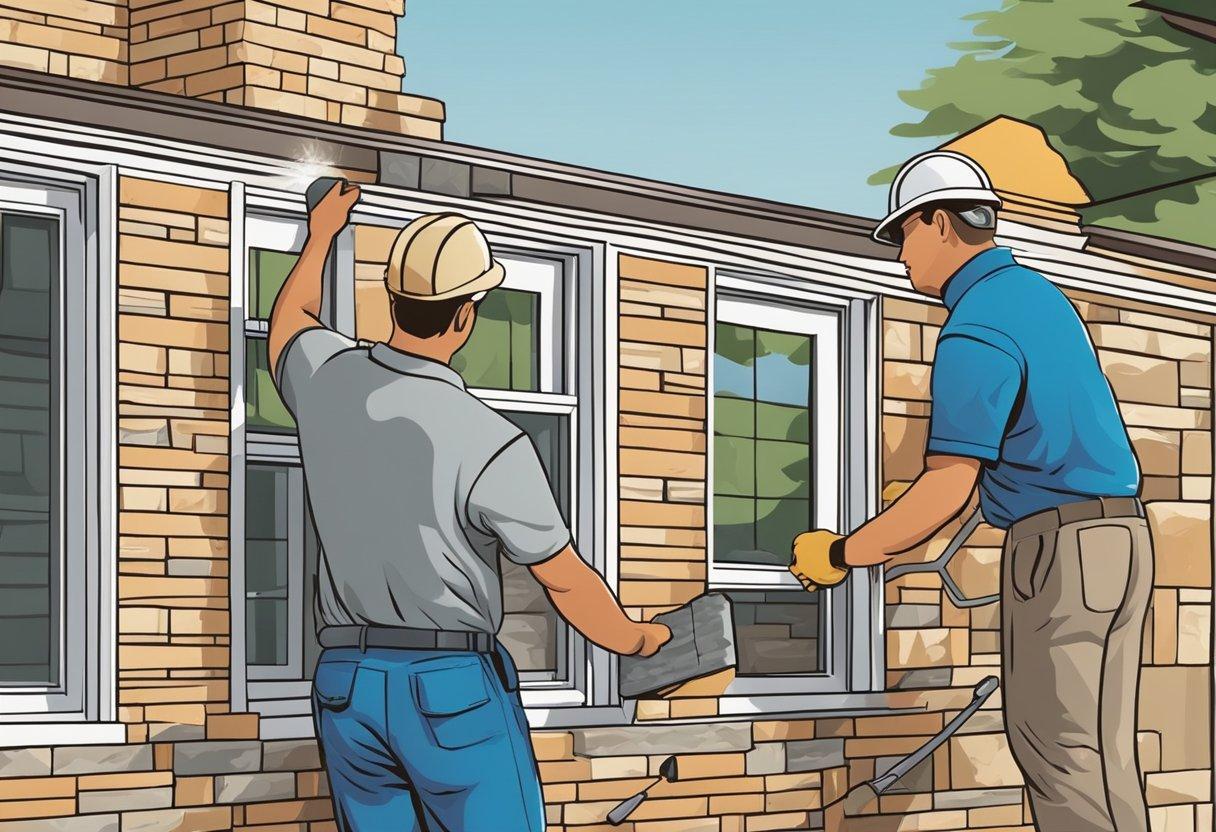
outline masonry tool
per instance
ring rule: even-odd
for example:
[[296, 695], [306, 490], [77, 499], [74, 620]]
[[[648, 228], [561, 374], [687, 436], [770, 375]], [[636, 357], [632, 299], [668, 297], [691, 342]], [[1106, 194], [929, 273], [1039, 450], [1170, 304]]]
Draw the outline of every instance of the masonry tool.
[[668, 625], [673, 637], [650, 657], [625, 656], [621, 658], [619, 666], [619, 692], [622, 697], [633, 698], [658, 691], [735, 666], [737, 662], [730, 600], [724, 595], [716, 592], [703, 594], [677, 609], [655, 616], [653, 622]]
[[[327, 253], [323, 270], [322, 291], [320, 314], [321, 320], [328, 326], [341, 330], [334, 315], [334, 296], [337, 290], [336, 281], [336, 259], [334, 255], [338, 243], [335, 239]], [[340, 183], [341, 191], [345, 191], [350, 183], [342, 177], [322, 176], [313, 180], [305, 192], [306, 205], [309, 212], [314, 208], [336, 183]]]
[[936, 572], [942, 580], [944, 590], [955, 607], [962, 609], [977, 607], [997, 602], [1000, 598], [999, 594], [995, 594], [971, 598], [966, 597], [946, 569], [952, 559], [971, 536], [982, 521], [981, 510], [977, 507], [951, 539], [943, 552], [935, 559], [929, 562], [901, 564], [884, 570], [884, 581], [889, 582], [906, 574], [922, 572]]
[[995, 676], [987, 676], [974, 688], [972, 701], [937, 734], [916, 750], [902, 759], [880, 776], [854, 787], [842, 798], [846, 815], [855, 815], [880, 796], [902, 777], [926, 759], [949, 738], [982, 706], [1000, 684]]
[[648, 790], [661, 781], [674, 782], [678, 781], [678, 772], [677, 757], [669, 756], [661, 763], [659, 771], [660, 776], [645, 788], [619, 804], [608, 813], [607, 820], [612, 826], [620, 825], [646, 798]]

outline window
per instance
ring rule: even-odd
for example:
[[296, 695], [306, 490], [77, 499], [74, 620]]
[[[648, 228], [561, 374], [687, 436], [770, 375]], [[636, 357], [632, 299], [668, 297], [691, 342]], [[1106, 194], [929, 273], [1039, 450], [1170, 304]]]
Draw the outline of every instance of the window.
[[99, 366], [109, 373], [108, 353], [95, 347], [110, 307], [89, 275], [97, 270], [97, 239], [84, 233], [82, 209], [95, 195], [95, 183], [63, 188], [0, 182], [0, 636], [0, 712], [9, 721], [97, 720], [109, 718], [110, 694], [99, 665], [108, 654], [109, 586], [100, 562], [103, 530], [85, 518], [109, 515], [109, 488], [99, 473], [109, 462], [108, 444], [98, 447], [105, 413], [99, 406]]
[[838, 529], [845, 520], [841, 513], [848, 430], [842, 431], [843, 396], [841, 346], [848, 310], [768, 298], [764, 293], [734, 294], [726, 292], [718, 298], [714, 338], [712, 432], [712, 506], [711, 583], [727, 592], [733, 603], [739, 666], [730, 693], [823, 692], [847, 688], [848, 657], [841, 640], [848, 629], [850, 600], [845, 590], [807, 594], [788, 571], [794, 537], [812, 528]]
[[[303, 221], [252, 216], [246, 223], [246, 278], [244, 288], [242, 344], [234, 348], [234, 355], [243, 356], [243, 401], [238, 405], [240, 430], [234, 432], [234, 450], [243, 435], [243, 466], [233, 463], [234, 478], [243, 467], [243, 511], [239, 544], [243, 557], [243, 595], [244, 666], [250, 707], [262, 713], [267, 736], [297, 734], [308, 718], [309, 681], [319, 648], [317, 643], [313, 591], [319, 546], [309, 513], [294, 420], [275, 387], [269, 366], [268, 339], [269, 319], [275, 298], [296, 262], [306, 231]], [[335, 283], [349, 269], [342, 266], [349, 257], [349, 233], [340, 238], [332, 270], [323, 279], [322, 315], [332, 319], [341, 303]], [[234, 362], [233, 375], [241, 370]]]
[[[574, 496], [572, 479], [578, 398], [567, 394], [565, 351], [566, 336], [563, 276], [566, 266], [564, 261], [498, 252], [506, 268], [505, 282], [480, 302], [473, 333], [465, 347], [453, 357], [452, 367], [460, 372], [470, 390], [519, 426], [534, 444], [567, 524], [571, 522]], [[523, 684], [536, 688], [574, 688], [577, 682], [572, 671], [578, 666], [576, 651], [586, 650], [582, 639], [565, 624], [527, 568], [500, 557], [503, 578], [504, 616], [499, 638], [517, 663]]]

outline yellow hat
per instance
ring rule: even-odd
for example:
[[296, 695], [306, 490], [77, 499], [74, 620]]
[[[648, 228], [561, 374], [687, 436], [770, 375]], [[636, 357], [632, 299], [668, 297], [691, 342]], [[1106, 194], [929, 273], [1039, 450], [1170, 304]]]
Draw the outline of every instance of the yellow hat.
[[495, 288], [503, 281], [505, 268], [492, 258], [489, 245], [484, 235], [472, 221], [458, 214], [444, 213], [424, 215], [410, 222], [397, 236], [390, 251], [385, 278], [386, 286], [391, 293], [417, 300], [436, 301], [470, 295]]

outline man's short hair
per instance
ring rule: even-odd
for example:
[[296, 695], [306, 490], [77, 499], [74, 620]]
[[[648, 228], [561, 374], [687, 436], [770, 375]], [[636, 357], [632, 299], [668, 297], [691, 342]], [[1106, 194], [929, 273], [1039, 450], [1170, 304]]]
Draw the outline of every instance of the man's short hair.
[[442, 334], [451, 327], [458, 311], [464, 303], [472, 299], [470, 295], [443, 300], [421, 300], [396, 294], [390, 292], [391, 313], [398, 329], [421, 340]]
[[991, 228], [978, 227], [963, 217], [964, 213], [972, 213], [978, 210], [990, 212], [994, 222], [995, 218], [995, 209], [991, 206], [962, 201], [941, 201], [928, 204], [918, 209], [919, 216], [924, 224], [931, 224], [934, 213], [940, 209], [946, 213], [957, 235], [968, 245], [977, 245], [990, 242], [995, 238], [995, 227]]

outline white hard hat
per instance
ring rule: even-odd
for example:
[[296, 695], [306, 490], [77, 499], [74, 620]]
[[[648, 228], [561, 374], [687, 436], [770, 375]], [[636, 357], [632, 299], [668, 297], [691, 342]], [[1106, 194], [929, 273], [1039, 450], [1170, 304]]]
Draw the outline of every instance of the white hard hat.
[[[889, 196], [888, 214], [878, 225], [872, 235], [875, 240], [890, 245], [900, 245], [893, 233], [899, 230], [899, 224], [913, 210], [931, 203], [953, 201], [998, 207], [1003, 203], [993, 189], [988, 175], [976, 161], [960, 153], [951, 151], [935, 150], [916, 156], [903, 165], [892, 184]], [[968, 223], [983, 228], [995, 228], [995, 211], [982, 209], [975, 211], [964, 211], [961, 215]]]

